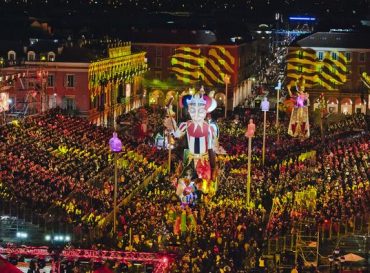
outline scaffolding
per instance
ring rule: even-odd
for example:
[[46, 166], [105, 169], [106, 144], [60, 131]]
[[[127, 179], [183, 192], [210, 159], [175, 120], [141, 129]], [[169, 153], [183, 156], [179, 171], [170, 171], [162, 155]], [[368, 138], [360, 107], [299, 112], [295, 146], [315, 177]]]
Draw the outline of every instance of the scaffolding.
[[[2, 111], [4, 122], [8, 122], [10, 118], [13, 119], [21, 119], [29, 115], [43, 112], [47, 110], [47, 99], [46, 90], [48, 71], [43, 67], [38, 66], [34, 67], [28, 66], [19, 66], [14, 68], [15, 72], [4, 74], [0, 76], [0, 85], [2, 89], [6, 89], [9, 96], [8, 102], [9, 106], [6, 111]], [[21, 99], [17, 100], [17, 95], [21, 95]]]

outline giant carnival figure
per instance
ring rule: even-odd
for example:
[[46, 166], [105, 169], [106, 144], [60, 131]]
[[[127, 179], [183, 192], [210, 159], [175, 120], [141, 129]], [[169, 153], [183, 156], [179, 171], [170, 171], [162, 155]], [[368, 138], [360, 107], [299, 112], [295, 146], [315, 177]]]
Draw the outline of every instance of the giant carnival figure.
[[175, 138], [180, 138], [186, 134], [188, 149], [184, 151], [184, 171], [191, 169], [193, 169], [198, 177], [210, 181], [212, 178], [212, 173], [209, 153], [213, 150], [217, 137], [218, 133], [215, 126], [206, 121], [207, 114], [211, 112], [216, 108], [217, 104], [216, 99], [201, 93], [193, 95], [187, 95], [182, 98], [182, 103], [183, 107], [186, 107], [191, 118], [191, 120], [180, 123], [179, 127], [171, 116], [165, 123], [167, 130], [170, 130]]
[[308, 110], [308, 106], [309, 102], [308, 93], [305, 93], [305, 81], [302, 77], [297, 80], [295, 84], [296, 94], [292, 94], [291, 85], [292, 84], [288, 84], [287, 88], [290, 96], [294, 98], [295, 102], [294, 107], [292, 111], [288, 129], [288, 134], [294, 137], [299, 137], [297, 138], [305, 139], [310, 136], [309, 119]]

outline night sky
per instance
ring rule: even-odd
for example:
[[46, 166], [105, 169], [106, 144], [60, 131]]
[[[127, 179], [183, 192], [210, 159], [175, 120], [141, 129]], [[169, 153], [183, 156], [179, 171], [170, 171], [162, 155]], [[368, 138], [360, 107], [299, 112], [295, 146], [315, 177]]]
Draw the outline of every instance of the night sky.
[[365, 16], [370, 14], [370, 0], [6, 0], [2, 0], [0, 5], [15, 8], [30, 9], [44, 7], [50, 8], [44, 12], [57, 12], [49, 9], [52, 7], [62, 9], [74, 9], [78, 11], [82, 10], [86, 11], [98, 8], [114, 9], [140, 11], [181, 11], [194, 12], [196, 11], [209, 12], [217, 10], [237, 10], [241, 13], [262, 15], [268, 13], [277, 11], [286, 12], [322, 14], [328, 13], [335, 14], [361, 15]]

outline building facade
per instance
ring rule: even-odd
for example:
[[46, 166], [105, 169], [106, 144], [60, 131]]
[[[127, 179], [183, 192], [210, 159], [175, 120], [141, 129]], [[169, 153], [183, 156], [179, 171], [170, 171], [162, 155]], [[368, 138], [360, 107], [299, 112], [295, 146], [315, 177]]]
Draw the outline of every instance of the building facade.
[[187, 93], [189, 89], [194, 89], [198, 90], [203, 86], [207, 92], [212, 90], [215, 91], [215, 97], [220, 106], [224, 106], [226, 94], [228, 98], [227, 106], [229, 110], [232, 109], [242, 102], [251, 92], [252, 82], [249, 78], [251, 71], [250, 63], [252, 62], [251, 45], [246, 43], [240, 44], [187, 44], [185, 43], [181, 44], [169, 42], [163, 43], [136, 43], [132, 44], [135, 49], [147, 52], [147, 59], [150, 70], [147, 76], [147, 85], [149, 96], [149, 103], [159, 104], [164, 103], [166, 97], [178, 94]]
[[359, 113], [368, 113], [370, 100], [369, 93], [369, 86], [366, 85], [366, 76], [370, 71], [370, 36], [365, 33], [355, 32], [331, 31], [329, 32], [318, 32], [297, 40], [288, 48], [287, 63], [287, 85], [294, 86], [296, 81], [302, 76], [305, 80], [305, 87], [310, 95], [311, 107], [315, 109], [318, 105], [317, 100], [322, 92], [324, 94], [328, 104], [328, 111], [346, 114]]
[[3, 103], [8, 103], [8, 111], [16, 114], [29, 114], [38, 113], [53, 108], [58, 107], [88, 118], [95, 123], [104, 125], [113, 124], [116, 116], [141, 105], [142, 101], [142, 92], [141, 79], [147, 68], [144, 52], [132, 53], [130, 43], [123, 43], [107, 44], [105, 49], [95, 49], [86, 42], [86, 46], [74, 47], [70, 45], [57, 47], [42, 51], [25, 47], [23, 52], [18, 53], [10, 48], [7, 55], [3, 57], [5, 63], [1, 70], [1, 83], [4, 96]]

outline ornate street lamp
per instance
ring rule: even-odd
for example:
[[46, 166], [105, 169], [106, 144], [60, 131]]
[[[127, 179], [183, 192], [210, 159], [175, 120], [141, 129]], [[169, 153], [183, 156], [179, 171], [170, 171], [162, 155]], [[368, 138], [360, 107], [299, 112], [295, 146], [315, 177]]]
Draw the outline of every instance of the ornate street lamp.
[[117, 206], [117, 154], [122, 151], [122, 143], [120, 139], [118, 137], [116, 132], [114, 132], [112, 137], [109, 141], [110, 150], [114, 155], [114, 202], [113, 206], [114, 208], [113, 215], [114, 213], [113, 222], [114, 220], [113, 227], [113, 232], [115, 235], [116, 231], [116, 226]]

